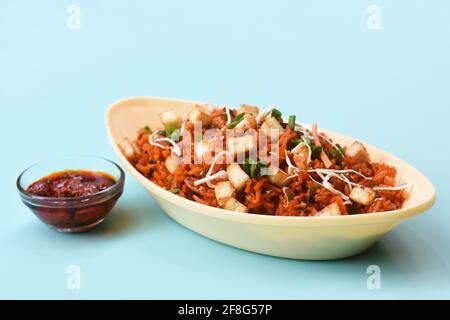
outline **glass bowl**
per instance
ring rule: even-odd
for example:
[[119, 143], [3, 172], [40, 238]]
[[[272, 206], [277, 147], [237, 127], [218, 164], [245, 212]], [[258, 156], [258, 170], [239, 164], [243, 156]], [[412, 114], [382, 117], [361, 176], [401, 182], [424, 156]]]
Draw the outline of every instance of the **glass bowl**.
[[[66, 157], [41, 161], [31, 166], [21, 173], [17, 181], [17, 187], [21, 198], [24, 204], [43, 222], [48, 226], [56, 231], [70, 233], [89, 231], [102, 222], [114, 206], [121, 195], [123, 191], [125, 176], [124, 171], [115, 163], [104, 158], [87, 156], [79, 156], [77, 157]], [[95, 194], [68, 198], [60, 198], [39, 196], [26, 191], [28, 187], [34, 182], [52, 173], [66, 170], [83, 170], [107, 173], [115, 179], [115, 183], [109, 187]]]

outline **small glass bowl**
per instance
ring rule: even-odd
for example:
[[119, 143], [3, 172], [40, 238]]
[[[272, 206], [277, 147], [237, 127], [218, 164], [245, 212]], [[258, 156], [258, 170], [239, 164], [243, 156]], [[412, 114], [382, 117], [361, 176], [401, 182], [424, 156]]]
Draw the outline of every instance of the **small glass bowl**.
[[[82, 156], [80, 157], [67, 157], [50, 160], [45, 160], [31, 166], [21, 173], [17, 181], [17, 187], [21, 198], [25, 205], [29, 207], [34, 214], [49, 227], [59, 232], [72, 233], [82, 232], [90, 230], [102, 222], [114, 206], [123, 192], [125, 176], [124, 171], [115, 163], [109, 160], [98, 157]], [[107, 173], [116, 179], [116, 183], [106, 189], [92, 195], [83, 196], [68, 198], [59, 198], [38, 196], [26, 191], [29, 185], [38, 180], [52, 173], [66, 170], [82, 170], [95, 171]]]

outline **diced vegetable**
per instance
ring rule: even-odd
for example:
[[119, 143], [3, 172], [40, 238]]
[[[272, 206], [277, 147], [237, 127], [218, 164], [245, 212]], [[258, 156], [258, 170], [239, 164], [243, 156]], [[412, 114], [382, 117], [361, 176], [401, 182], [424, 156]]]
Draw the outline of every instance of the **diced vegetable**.
[[342, 147], [338, 144], [337, 144], [333, 146], [330, 152], [330, 156], [334, 159], [339, 163], [342, 161], [345, 155], [345, 153]]
[[202, 126], [205, 127], [211, 124], [211, 112], [208, 107], [200, 105], [196, 105], [189, 113], [188, 115], [188, 119], [192, 122], [202, 122]]
[[227, 171], [228, 177], [230, 182], [237, 191], [241, 191], [245, 188], [246, 183], [250, 178], [248, 174], [241, 168], [239, 164], [235, 163], [233, 163], [228, 166]]
[[174, 174], [178, 168], [179, 166], [179, 161], [173, 158], [173, 155], [171, 155], [165, 159], [165, 165], [170, 174]]
[[138, 147], [134, 142], [127, 138], [123, 139], [118, 145], [119, 149], [121, 150], [124, 155], [129, 161], [133, 161], [140, 153], [140, 151]]
[[251, 152], [255, 150], [257, 146], [256, 140], [254, 136], [250, 135], [244, 135], [246, 136], [229, 138], [227, 142], [228, 151], [230, 152], [232, 156], [243, 154], [247, 152]]
[[307, 140], [308, 142], [308, 146], [310, 147], [311, 153], [311, 159], [317, 159], [321, 158], [321, 155], [323, 150], [321, 146], [315, 145], [311, 143], [311, 142]]
[[171, 127], [176, 128], [180, 128], [182, 124], [182, 119], [175, 114], [172, 110], [159, 114], [161, 122], [165, 128]]
[[177, 194], [182, 190], [178, 188], [174, 188], [169, 190], [168, 191], [172, 193]]
[[293, 159], [296, 166], [301, 170], [306, 170], [308, 167], [308, 165], [312, 158], [311, 149], [306, 143], [302, 142], [290, 152], [294, 153], [293, 154]]
[[289, 182], [289, 177], [287, 173], [280, 169], [273, 166], [272, 165], [269, 169], [274, 174], [269, 175], [268, 178], [270, 182], [274, 185], [279, 186], [277, 187], [282, 187], [286, 186]]
[[350, 157], [352, 163], [368, 163], [370, 162], [370, 158], [369, 154], [367, 150], [363, 144], [357, 141], [355, 141], [346, 151], [346, 156]]
[[242, 104], [239, 109], [238, 112], [238, 114], [244, 113], [256, 117], [259, 113], [260, 112], [258, 107], [250, 105]]
[[231, 198], [225, 203], [224, 208], [224, 209], [237, 212], [247, 213], [248, 211], [248, 207], [247, 207], [234, 198]]
[[227, 201], [231, 198], [235, 197], [236, 193], [234, 188], [230, 182], [228, 181], [224, 181], [216, 184], [215, 191], [215, 195], [219, 205], [223, 207]]
[[368, 206], [372, 204], [376, 196], [376, 192], [370, 188], [360, 187], [359, 186], [354, 188], [353, 189], [350, 194], [350, 199], [358, 203], [363, 205]]
[[282, 116], [282, 114], [279, 110], [274, 108], [274, 110], [273, 108], [270, 114], [270, 117], [273, 117], [277, 119], [277, 120], [281, 120]]
[[272, 117], [270, 117], [266, 119], [261, 126], [261, 129], [275, 129], [282, 130], [284, 129], [277, 119], [278, 118]]
[[335, 202], [322, 209], [318, 214], [317, 212], [316, 216], [324, 217], [327, 216], [340, 216], [342, 215], [338, 204]]
[[244, 171], [252, 178], [255, 178], [261, 176], [261, 169], [266, 167], [267, 166], [263, 163], [258, 161], [253, 161], [248, 158], [247, 158], [242, 166]]
[[180, 138], [181, 134], [180, 129], [173, 127], [169, 126], [164, 130], [164, 134], [166, 137], [175, 141], [178, 141]]
[[241, 113], [239, 114], [232, 120], [228, 126], [228, 129], [233, 129], [244, 119], [245, 113]]
[[295, 115], [291, 115], [290, 117], [289, 115], [288, 122], [288, 127], [294, 130], [295, 130], [296, 121], [296, 117]]
[[152, 134], [153, 133], [151, 129], [148, 125], [147, 125], [143, 127], [143, 131], [144, 130], [150, 134]]

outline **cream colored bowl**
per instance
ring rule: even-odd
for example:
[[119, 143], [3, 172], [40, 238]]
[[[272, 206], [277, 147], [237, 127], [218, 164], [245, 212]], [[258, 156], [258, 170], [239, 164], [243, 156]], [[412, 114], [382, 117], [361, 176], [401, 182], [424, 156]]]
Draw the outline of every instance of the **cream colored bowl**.
[[[117, 145], [124, 137], [134, 138], [138, 130], [148, 124], [152, 128], [160, 127], [159, 113], [171, 109], [184, 118], [196, 102], [147, 97], [136, 97], [120, 101], [110, 106], [106, 113], [106, 124], [110, 141], [118, 157], [130, 174], [145, 187], [168, 215], [176, 221], [188, 228], [211, 239], [239, 248], [263, 254], [287, 258], [313, 260], [329, 260], [347, 257], [360, 253], [374, 245], [382, 236], [410, 218], [423, 212], [431, 207], [435, 202], [436, 192], [432, 184], [417, 170], [407, 163], [392, 155], [375, 147], [365, 144], [374, 161], [384, 162], [397, 168], [399, 182], [407, 182], [415, 185], [410, 198], [405, 204], [403, 209], [391, 212], [334, 217], [283, 217], [238, 213], [207, 206], [182, 198], [163, 189], [148, 180], [133, 167], [122, 154]], [[322, 130], [342, 145], [348, 145], [356, 140], [345, 136], [324, 130]]]

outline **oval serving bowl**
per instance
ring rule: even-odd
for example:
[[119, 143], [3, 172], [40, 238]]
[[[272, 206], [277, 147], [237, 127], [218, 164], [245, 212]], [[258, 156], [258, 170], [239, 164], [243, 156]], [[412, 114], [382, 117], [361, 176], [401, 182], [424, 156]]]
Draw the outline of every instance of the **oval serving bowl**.
[[[106, 113], [106, 125], [110, 141], [115, 152], [127, 171], [142, 185], [146, 188], [166, 213], [177, 222], [194, 231], [209, 238], [235, 247], [263, 254], [280, 257], [307, 260], [329, 260], [349, 257], [365, 251], [372, 246], [385, 234], [412, 217], [424, 212], [434, 204], [436, 196], [435, 188], [419, 171], [404, 161], [384, 151], [365, 143], [373, 161], [383, 162], [398, 169], [397, 183], [409, 182], [414, 185], [413, 191], [401, 210], [388, 212], [332, 217], [282, 217], [240, 213], [207, 206], [182, 198], [161, 188], [144, 177], [128, 161], [121, 152], [117, 145], [125, 137], [134, 138], [140, 128], [148, 125], [153, 129], [161, 126], [159, 114], [170, 109], [183, 119], [197, 102], [148, 97], [134, 97], [119, 101], [110, 106]], [[342, 145], [350, 145], [355, 139], [322, 129], [321, 130]]]

